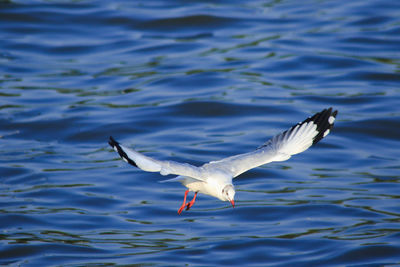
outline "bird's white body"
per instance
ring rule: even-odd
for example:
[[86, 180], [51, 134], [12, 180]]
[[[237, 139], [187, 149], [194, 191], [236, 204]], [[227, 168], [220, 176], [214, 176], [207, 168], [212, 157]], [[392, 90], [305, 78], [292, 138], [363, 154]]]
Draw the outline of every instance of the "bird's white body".
[[199, 192], [205, 194], [215, 197], [223, 201], [228, 201], [229, 199], [225, 197], [222, 193], [223, 188], [228, 185], [232, 185], [232, 177], [222, 171], [210, 173], [207, 179], [206, 177], [206, 181], [203, 181], [186, 176], [179, 176], [176, 178], [170, 180], [166, 180], [166, 182], [176, 180], [174, 179], [179, 179], [181, 183], [191, 191], [195, 192]]
[[289, 159], [292, 155], [300, 153], [304, 151], [327, 135], [332, 127], [336, 117], [337, 111], [332, 112], [332, 108], [320, 112], [295, 125], [288, 130], [273, 137], [263, 145], [254, 151], [229, 157], [218, 161], [213, 161], [198, 167], [185, 163], [180, 163], [172, 161], [161, 161], [146, 156], [138, 152], [121, 145], [111, 137], [109, 143], [119, 154], [123, 160], [145, 171], [154, 172], [159, 172], [163, 175], [175, 174], [179, 176], [164, 182], [175, 181], [179, 181], [191, 191], [195, 192], [196, 194], [192, 201], [186, 205], [186, 196], [188, 192], [186, 190], [184, 203], [178, 212], [180, 213], [184, 207], [190, 208], [193, 204], [198, 192], [212, 196], [224, 201], [230, 201], [234, 206], [234, 201], [235, 191], [231, 180], [244, 172], [248, 170], [267, 163], [275, 161], [283, 161]]

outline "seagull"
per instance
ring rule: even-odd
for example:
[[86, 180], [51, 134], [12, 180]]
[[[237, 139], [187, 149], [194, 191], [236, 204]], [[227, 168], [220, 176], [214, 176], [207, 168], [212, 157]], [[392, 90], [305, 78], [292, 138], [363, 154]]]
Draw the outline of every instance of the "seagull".
[[[119, 155], [123, 160], [132, 165], [145, 171], [152, 172], [158, 172], [162, 175], [177, 175], [177, 177], [162, 181], [164, 182], [177, 181], [187, 188], [184, 195], [183, 203], [179, 209], [177, 214], [181, 214], [184, 209], [189, 210], [195, 202], [198, 193], [206, 194], [217, 198], [223, 201], [229, 201], [234, 208], [235, 189], [232, 180], [241, 174], [253, 168], [272, 162], [283, 161], [287, 160], [293, 155], [303, 152], [313, 145], [317, 143], [329, 133], [334, 124], [338, 111], [330, 108], [321, 111], [303, 121], [298, 123], [287, 130], [274, 136], [254, 151], [225, 158], [221, 160], [210, 162], [198, 167], [191, 164], [165, 160], [158, 160], [147, 156], [137, 151], [128, 148], [120, 144], [111, 135], [109, 139], [109, 144]], [[193, 198], [190, 202], [186, 202], [187, 196], [190, 191], [194, 192]]]

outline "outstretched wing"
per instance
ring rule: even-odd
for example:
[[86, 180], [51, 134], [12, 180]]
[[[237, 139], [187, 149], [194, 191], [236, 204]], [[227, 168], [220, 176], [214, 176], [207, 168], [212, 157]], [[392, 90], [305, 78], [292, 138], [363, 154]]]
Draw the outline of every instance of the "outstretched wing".
[[273, 161], [283, 161], [289, 159], [292, 155], [300, 153], [306, 150], [311, 146], [319, 141], [328, 134], [333, 126], [338, 111], [332, 111], [332, 107], [322, 111], [293, 126], [288, 130], [273, 137], [263, 145], [257, 149], [255, 151], [230, 157], [217, 161], [210, 162], [203, 167], [206, 168], [214, 168], [221, 169], [230, 173], [233, 178], [248, 170]]
[[119, 144], [114, 138], [110, 136], [109, 143], [112, 148], [119, 154], [122, 159], [128, 163], [145, 171], [152, 172], [159, 172], [163, 175], [175, 174], [176, 175], [188, 176], [199, 180], [204, 181], [205, 179], [202, 174], [201, 170], [197, 167], [186, 163], [180, 163], [172, 161], [162, 161], [151, 158], [131, 149], [125, 147]]

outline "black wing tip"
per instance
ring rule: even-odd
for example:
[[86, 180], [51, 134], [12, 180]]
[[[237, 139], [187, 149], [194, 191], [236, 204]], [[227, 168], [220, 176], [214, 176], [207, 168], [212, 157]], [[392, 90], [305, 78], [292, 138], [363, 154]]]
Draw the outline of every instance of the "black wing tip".
[[136, 163], [131, 159], [129, 158], [125, 152], [121, 147], [119, 143], [111, 136], [110, 135], [108, 143], [112, 147], [118, 153], [121, 158], [130, 164], [136, 167], [138, 167]]
[[[325, 109], [309, 117], [305, 120], [301, 122], [300, 122], [293, 126], [288, 130], [282, 133], [282, 135], [284, 135], [288, 132], [290, 132], [298, 126], [307, 123], [311, 122], [317, 125], [317, 134], [313, 137], [313, 146], [326, 136], [329, 132], [332, 127], [333, 127], [334, 123], [329, 123], [329, 119], [331, 116], [335, 119], [338, 113], [338, 110], [333, 111], [332, 107], [329, 108]], [[269, 145], [271, 141], [272, 140], [270, 140], [265, 143], [256, 149], [260, 149], [265, 147]], [[324, 133], [328, 130], [329, 130], [326, 134]]]
[[330, 107], [330, 108], [322, 110], [323, 111], [317, 113], [313, 116], [306, 120], [308, 122], [310, 121], [317, 125], [317, 134], [314, 138], [313, 141], [313, 145], [317, 143], [327, 135], [330, 131], [334, 125], [334, 120], [335, 120], [338, 113], [338, 110], [334, 110], [334, 112], [332, 107]]
[[108, 142], [110, 146], [114, 148], [115, 147], [119, 145], [119, 143], [111, 136], [110, 135], [109, 140]]
[[338, 110], [333, 110], [333, 108], [331, 107], [327, 108], [329, 109], [325, 109], [321, 112], [325, 112], [324, 111], [331, 113], [329, 114], [334, 117], [335, 119], [338, 113]]

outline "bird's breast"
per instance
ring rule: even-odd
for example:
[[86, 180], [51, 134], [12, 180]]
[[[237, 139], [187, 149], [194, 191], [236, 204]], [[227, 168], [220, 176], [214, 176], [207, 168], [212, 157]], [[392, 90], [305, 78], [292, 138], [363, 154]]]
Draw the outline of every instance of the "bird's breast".
[[216, 187], [206, 182], [201, 181], [193, 179], [188, 179], [182, 182], [184, 186], [186, 186], [189, 190], [200, 193], [205, 194], [218, 198], [220, 198], [219, 195], [218, 191]]

